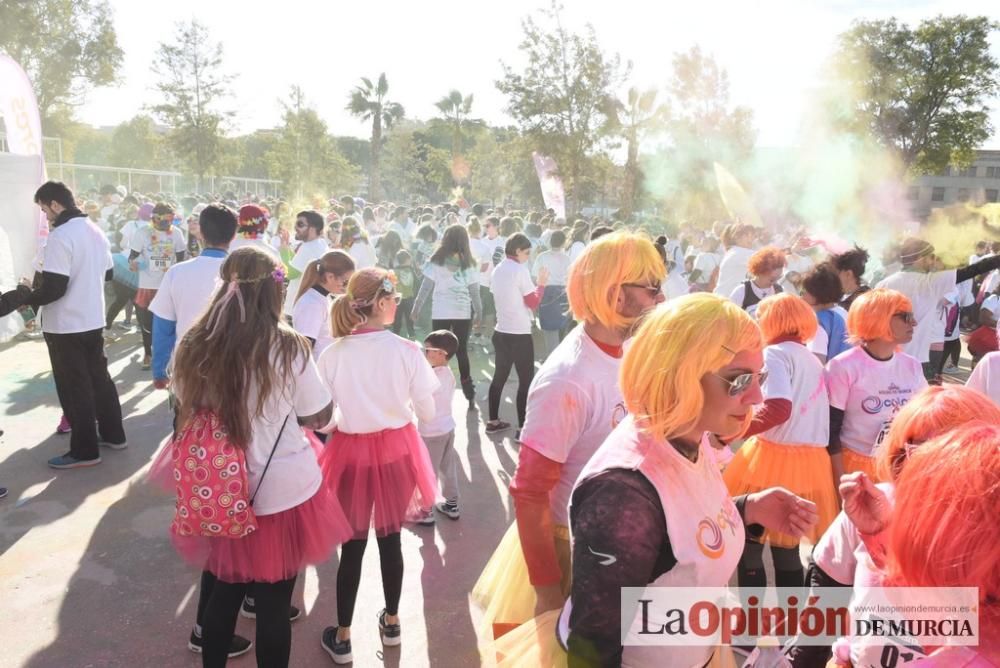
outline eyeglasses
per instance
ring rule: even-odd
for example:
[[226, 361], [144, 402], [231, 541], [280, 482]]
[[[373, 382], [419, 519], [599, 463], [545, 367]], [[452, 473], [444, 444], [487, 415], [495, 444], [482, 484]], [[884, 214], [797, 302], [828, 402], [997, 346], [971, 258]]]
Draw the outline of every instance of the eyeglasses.
[[399, 293], [395, 293], [386, 296], [392, 297], [395, 303], [395, 304], [399, 305], [401, 303], [402, 299], [402, 295]]
[[768, 372], [766, 369], [756, 373], [747, 373], [741, 374], [730, 380], [716, 373], [714, 375], [724, 381], [729, 385], [728, 395], [734, 397], [746, 392], [750, 387], [755, 377], [760, 385], [764, 384], [768, 376]]
[[898, 312], [893, 314], [893, 317], [899, 318], [903, 320], [905, 324], [915, 325], [917, 324], [917, 320], [912, 312]]
[[447, 351], [439, 348], [429, 347], [423, 347], [422, 350], [425, 355], [431, 352], [437, 352], [447, 354]]
[[659, 282], [655, 282], [647, 285], [635, 283], [623, 283], [621, 287], [630, 287], [642, 289], [647, 291], [654, 296], [660, 293], [662, 284]]

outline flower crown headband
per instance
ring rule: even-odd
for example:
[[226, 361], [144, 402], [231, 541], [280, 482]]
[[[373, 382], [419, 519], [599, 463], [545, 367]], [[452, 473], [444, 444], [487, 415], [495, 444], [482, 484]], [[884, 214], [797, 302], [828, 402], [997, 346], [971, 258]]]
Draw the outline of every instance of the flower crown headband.
[[228, 286], [224, 295], [210, 310], [206, 325], [210, 332], [207, 338], [211, 339], [218, 331], [218, 326], [221, 321], [221, 315], [235, 297], [240, 309], [240, 323], [246, 323], [246, 311], [242, 291], [238, 288], [242, 284], [257, 283], [270, 278], [278, 285], [283, 285], [285, 280], [285, 271], [283, 267], [279, 266], [272, 271], [255, 277], [244, 279], [232, 278], [225, 282]]
[[388, 271], [386, 275], [383, 279], [379, 288], [372, 297], [365, 299], [355, 299], [349, 290], [345, 296], [350, 300], [351, 307], [356, 311], [373, 305], [379, 299], [379, 293], [384, 293], [388, 295], [394, 294], [398, 279], [393, 271]]

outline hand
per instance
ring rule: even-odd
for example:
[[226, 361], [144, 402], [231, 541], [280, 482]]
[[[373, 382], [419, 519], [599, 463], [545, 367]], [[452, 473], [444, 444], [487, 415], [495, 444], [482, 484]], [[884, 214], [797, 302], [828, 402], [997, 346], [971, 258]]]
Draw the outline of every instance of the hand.
[[864, 534], [878, 534], [887, 527], [891, 513], [891, 505], [885, 493], [875, 485], [873, 481], [864, 473], [860, 471], [845, 475], [841, 479], [839, 489], [843, 502], [844, 511], [859, 531]]
[[770, 530], [796, 537], [802, 537], [818, 520], [816, 504], [800, 497], [783, 488], [775, 487], [748, 496], [745, 512], [745, 520], [747, 524], [759, 524]]
[[129, 260], [128, 264], [130, 271], [134, 273], [138, 271], [138, 265], [137, 261], [133, 259], [134, 260]]
[[163, 390], [168, 388], [169, 384], [169, 379], [165, 378], [155, 378], [154, 381], [154, 388], [158, 390]]
[[547, 267], [541, 267], [538, 273], [537, 285], [540, 287], [546, 286], [550, 275], [550, 273]]
[[284, 248], [289, 246], [290, 240], [289, 231], [285, 228], [279, 228], [278, 234], [281, 242], [281, 246]]
[[19, 282], [19, 285], [29, 288], [29, 289], [32, 288], [33, 284], [32, 280], [28, 278], [24, 277], [22, 277]]
[[537, 600], [535, 608], [535, 616], [550, 610], [561, 609], [565, 602], [565, 598], [562, 594], [561, 589], [559, 584], [554, 584], [535, 587]]

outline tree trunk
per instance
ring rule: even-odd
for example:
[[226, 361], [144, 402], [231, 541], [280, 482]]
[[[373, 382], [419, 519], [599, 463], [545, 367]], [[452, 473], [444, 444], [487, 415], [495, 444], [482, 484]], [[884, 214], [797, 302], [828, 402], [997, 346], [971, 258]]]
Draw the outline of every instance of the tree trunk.
[[381, 114], [377, 113], [374, 117], [373, 124], [371, 148], [371, 162], [368, 200], [372, 202], [379, 202], [381, 198], [380, 165], [381, 141]]

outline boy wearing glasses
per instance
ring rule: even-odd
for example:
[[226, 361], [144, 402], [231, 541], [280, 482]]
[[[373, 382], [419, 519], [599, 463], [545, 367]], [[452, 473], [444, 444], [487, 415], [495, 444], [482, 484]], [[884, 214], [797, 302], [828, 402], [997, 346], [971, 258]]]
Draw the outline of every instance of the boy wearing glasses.
[[[453, 520], [459, 519], [457, 471], [458, 457], [454, 449], [455, 421], [452, 415], [452, 400], [456, 386], [455, 378], [448, 363], [458, 350], [458, 338], [449, 330], [437, 330], [430, 333], [424, 340], [423, 352], [439, 381], [438, 387], [433, 393], [435, 408], [434, 418], [426, 421], [418, 418], [418, 431], [426, 445], [432, 462], [436, 468], [440, 487], [445, 500], [436, 504], [436, 509]], [[432, 509], [419, 523], [425, 525], [433, 525], [436, 519]]]

